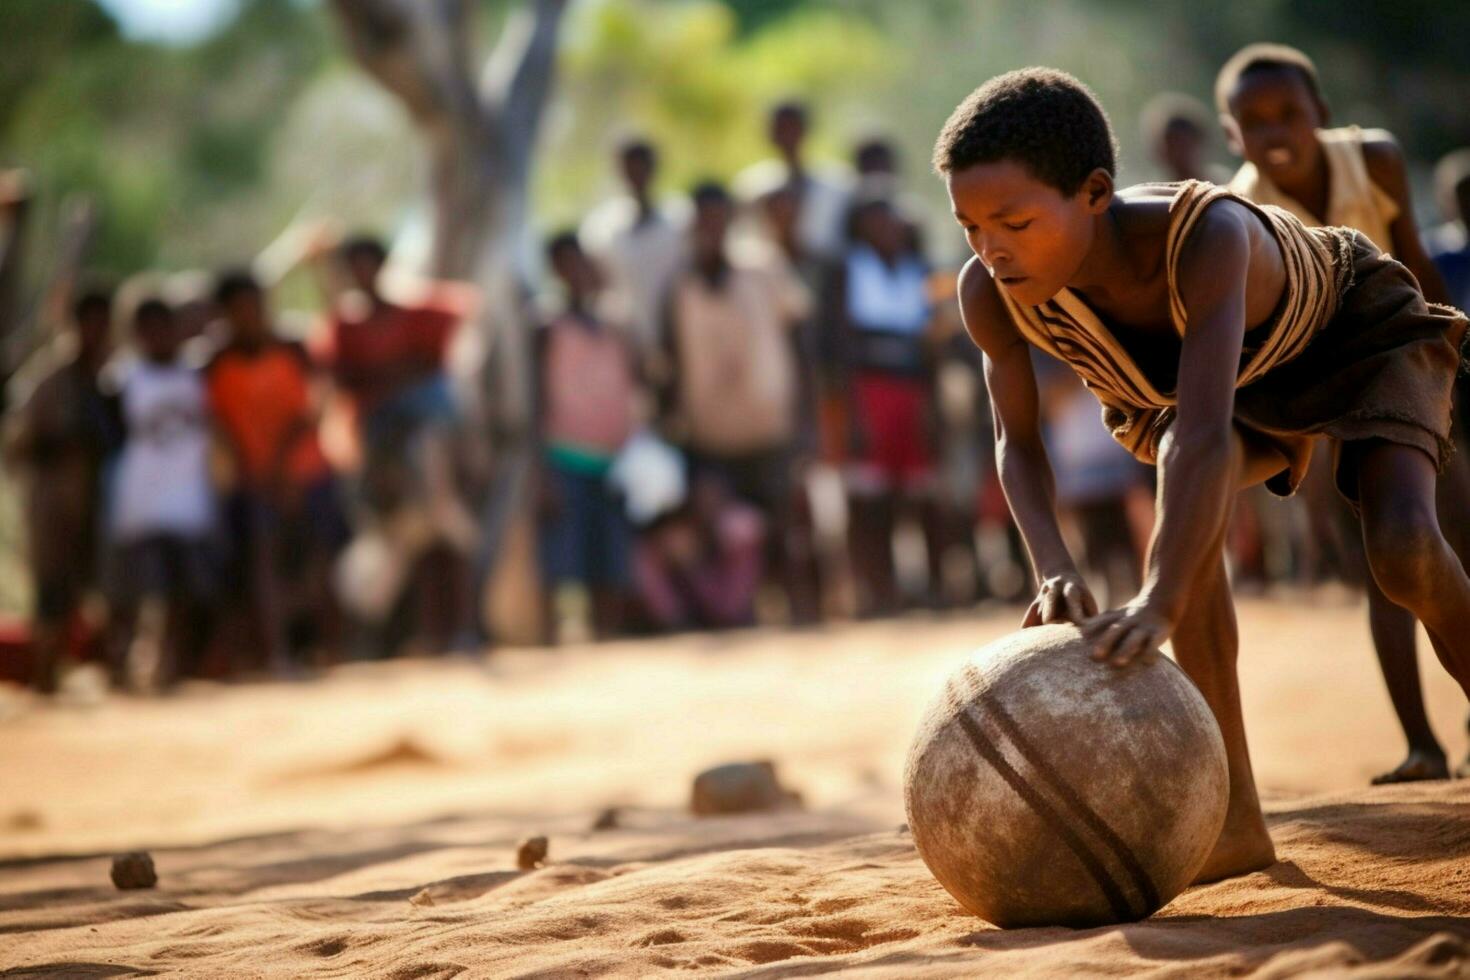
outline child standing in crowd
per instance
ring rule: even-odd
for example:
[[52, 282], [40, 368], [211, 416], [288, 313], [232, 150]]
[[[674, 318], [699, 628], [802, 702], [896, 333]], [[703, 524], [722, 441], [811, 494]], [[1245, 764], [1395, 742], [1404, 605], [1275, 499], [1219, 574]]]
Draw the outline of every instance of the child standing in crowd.
[[466, 647], [473, 642], [472, 574], [469, 559], [479, 544], [479, 525], [461, 497], [458, 481], [456, 435], [460, 414], [446, 370], [446, 356], [457, 329], [468, 314], [467, 304], [448, 288], [437, 288], [432, 296], [411, 304], [392, 301], [384, 293], [382, 280], [387, 254], [381, 241], [361, 235], [344, 242], [335, 254], [342, 268], [328, 267], [327, 277], [345, 273], [344, 288], [329, 297], [332, 304], [326, 351], [338, 389], [348, 395], [355, 409], [363, 461], [361, 486], [363, 503], [382, 527], [402, 525], [410, 530], [393, 546], [402, 567], [409, 569], [420, 607], [419, 623], [423, 641], [434, 650]]
[[32, 648], [32, 684], [42, 694], [56, 690], [66, 639], [85, 598], [97, 588], [103, 524], [101, 519], [103, 471], [122, 434], [115, 398], [104, 392], [99, 379], [108, 351], [112, 320], [112, 297], [103, 290], [87, 290], [76, 298], [61, 360], [18, 404], [6, 434], [6, 460], [24, 475], [24, 513], [35, 602]]
[[620, 316], [626, 320], [631, 340], [644, 355], [657, 347], [662, 304], [671, 281], [683, 261], [686, 248], [684, 231], [669, 209], [657, 205], [652, 193], [659, 163], [656, 147], [644, 138], [630, 138], [619, 147], [617, 155], [620, 173], [628, 192], [610, 200], [593, 210], [583, 223], [580, 239], [607, 274], [609, 299]]
[[811, 309], [809, 294], [793, 276], [779, 266], [755, 265], [731, 258], [726, 241], [735, 210], [731, 197], [721, 184], [705, 183], [695, 189], [690, 262], [676, 279], [668, 300], [666, 332], [669, 362], [675, 367], [673, 383], [666, 399], [666, 422], [675, 440], [685, 445], [695, 469], [724, 479], [737, 496], [756, 506], [769, 521], [771, 567], [784, 577], [789, 567], [786, 544], [793, 519], [793, 453], [798, 421], [798, 360], [792, 333]]
[[814, 167], [805, 152], [811, 114], [805, 102], [787, 99], [774, 106], [768, 116], [768, 137], [778, 156], [752, 165], [737, 175], [734, 185], [743, 200], [753, 200], [772, 187], [789, 185], [798, 196], [798, 236], [804, 250], [815, 256], [833, 261], [840, 255], [845, 239], [844, 217], [850, 193], [847, 176], [834, 168]]
[[205, 644], [216, 581], [216, 511], [210, 469], [211, 432], [205, 387], [199, 370], [180, 358], [181, 332], [170, 306], [151, 296], [138, 303], [132, 324], [139, 357], [123, 368], [119, 391], [126, 436], [114, 483], [110, 529], [116, 558], [115, 583], [123, 621], [131, 626], [131, 642], [120, 665], [135, 685], [166, 687], [195, 666]]
[[1140, 126], [1145, 147], [1166, 180], [1175, 181], [1194, 179], [1222, 182], [1229, 179], [1229, 172], [1207, 159], [1213, 128], [1209, 111], [1202, 103], [1190, 96], [1175, 92], [1163, 92], [1148, 101], [1140, 115]]
[[845, 373], [852, 456], [848, 465], [849, 545], [859, 592], [859, 613], [870, 615], [895, 611], [900, 604], [893, 557], [893, 533], [900, 510], [912, 505], [918, 509], [927, 539], [930, 597], [937, 602], [942, 574], [942, 521], [937, 494], [933, 365], [927, 338], [932, 312], [928, 289], [929, 266], [913, 248], [910, 230], [885, 196], [871, 196], [855, 202], [848, 222], [852, 243], [833, 280], [830, 296], [837, 313], [832, 319], [838, 333], [837, 356]]
[[348, 534], [336, 487], [317, 435], [318, 406], [312, 369], [302, 346], [277, 337], [260, 286], [249, 272], [235, 271], [220, 276], [213, 298], [223, 315], [224, 344], [206, 369], [210, 405], [232, 458], [236, 475], [235, 522], [256, 626], [264, 642], [269, 666], [280, 675], [292, 669], [288, 637], [294, 624], [318, 646], [329, 649], [338, 641], [336, 608], [329, 589], [331, 561]]
[[555, 236], [547, 246], [548, 261], [565, 290], [566, 307], [543, 327], [538, 336], [538, 423], [542, 452], [540, 476], [541, 570], [545, 585], [547, 635], [556, 638], [555, 598], [558, 586], [574, 583], [589, 590], [594, 634], [603, 639], [619, 632], [629, 596], [631, 532], [620, 498], [608, 479], [615, 457], [633, 432], [638, 388], [634, 354], [626, 337], [598, 317], [595, 304], [601, 289], [600, 273], [571, 232]]

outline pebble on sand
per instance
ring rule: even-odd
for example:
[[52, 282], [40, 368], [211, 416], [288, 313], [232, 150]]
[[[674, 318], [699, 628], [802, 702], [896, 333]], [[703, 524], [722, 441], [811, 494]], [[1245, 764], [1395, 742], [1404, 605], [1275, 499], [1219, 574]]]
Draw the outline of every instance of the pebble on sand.
[[152, 857], [148, 852], [137, 851], [118, 855], [114, 857], [111, 869], [111, 879], [117, 889], [124, 890], [153, 888], [158, 881]]
[[731, 763], [709, 769], [696, 776], [692, 790], [690, 807], [693, 813], [698, 816], [793, 808], [801, 807], [801, 793], [782, 788], [772, 761], [762, 760], [748, 763]]
[[592, 831], [601, 831], [615, 829], [620, 826], [620, 815], [617, 807], [608, 807], [601, 811], [591, 826]]
[[548, 854], [549, 846], [547, 836], [535, 836], [524, 839], [519, 845], [517, 852], [517, 867], [522, 870], [532, 870], [540, 866], [545, 860]]

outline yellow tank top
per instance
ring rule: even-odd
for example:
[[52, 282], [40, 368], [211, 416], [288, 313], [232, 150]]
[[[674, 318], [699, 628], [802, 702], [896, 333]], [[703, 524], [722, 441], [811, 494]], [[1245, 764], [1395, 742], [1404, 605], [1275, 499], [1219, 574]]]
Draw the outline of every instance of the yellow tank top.
[[[1397, 203], [1370, 179], [1363, 153], [1363, 133], [1358, 126], [1349, 126], [1335, 129], [1319, 130], [1317, 135], [1327, 163], [1330, 183], [1326, 225], [1348, 227], [1360, 231], [1386, 252], [1392, 251], [1391, 225], [1401, 213]], [[1308, 228], [1324, 225], [1299, 202], [1279, 189], [1251, 163], [1246, 162], [1228, 184], [1231, 191], [1255, 203], [1275, 206], [1290, 212]]]

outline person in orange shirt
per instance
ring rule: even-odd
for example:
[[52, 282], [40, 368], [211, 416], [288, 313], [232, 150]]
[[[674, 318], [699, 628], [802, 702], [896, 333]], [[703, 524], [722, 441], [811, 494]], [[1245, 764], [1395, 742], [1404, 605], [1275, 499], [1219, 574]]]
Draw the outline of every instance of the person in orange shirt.
[[[286, 638], [299, 625], [310, 624], [318, 631], [311, 641], [325, 647], [335, 640], [331, 626], [336, 618], [328, 577], [332, 559], [348, 534], [335, 480], [317, 436], [318, 416], [312, 365], [302, 347], [275, 335], [262, 289], [248, 272], [228, 272], [219, 278], [214, 296], [226, 322], [227, 340], [208, 365], [207, 381], [210, 406], [234, 463], [237, 493], [234, 507], [244, 554], [248, 592], [272, 669], [283, 674], [295, 668]], [[286, 609], [287, 595], [303, 596], [302, 608]]]

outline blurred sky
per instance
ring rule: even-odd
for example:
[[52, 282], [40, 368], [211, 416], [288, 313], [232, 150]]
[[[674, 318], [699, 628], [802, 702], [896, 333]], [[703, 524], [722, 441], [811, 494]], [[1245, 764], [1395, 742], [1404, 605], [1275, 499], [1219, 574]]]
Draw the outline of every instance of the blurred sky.
[[175, 44], [188, 44], [204, 38], [229, 21], [238, 8], [239, 0], [99, 0], [100, 4], [109, 10], [118, 21], [125, 35], [134, 39], [160, 41]]

